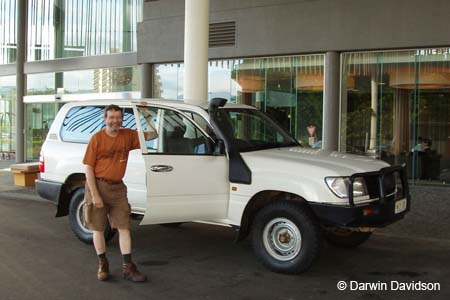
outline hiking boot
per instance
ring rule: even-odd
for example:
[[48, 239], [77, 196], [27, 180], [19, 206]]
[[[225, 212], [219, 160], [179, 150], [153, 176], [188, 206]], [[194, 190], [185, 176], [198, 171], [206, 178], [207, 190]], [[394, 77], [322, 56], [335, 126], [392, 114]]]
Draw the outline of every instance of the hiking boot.
[[97, 279], [101, 281], [105, 281], [108, 279], [109, 275], [109, 267], [108, 260], [106, 259], [104, 260], [99, 261], [99, 265], [97, 275]]
[[134, 282], [143, 282], [147, 280], [147, 276], [138, 271], [136, 265], [133, 263], [126, 263], [128, 264], [123, 264], [123, 278]]

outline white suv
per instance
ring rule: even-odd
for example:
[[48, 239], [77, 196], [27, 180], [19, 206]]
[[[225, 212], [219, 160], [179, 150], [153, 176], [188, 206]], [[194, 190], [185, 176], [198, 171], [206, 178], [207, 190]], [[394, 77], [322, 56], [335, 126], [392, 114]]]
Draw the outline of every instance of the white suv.
[[[141, 149], [130, 152], [128, 166], [124, 180], [128, 188], [128, 196], [133, 215], [141, 215], [143, 224], [170, 224], [174, 226], [191, 221], [205, 221], [235, 227], [238, 242], [251, 233], [256, 255], [270, 270], [287, 273], [298, 273], [307, 269], [319, 253], [323, 237], [335, 245], [354, 248], [368, 239], [375, 227], [382, 227], [403, 218], [410, 206], [410, 199], [404, 166], [390, 166], [384, 162], [366, 157], [304, 148], [292, 137], [265, 114], [251, 106], [231, 104], [225, 105], [226, 100], [216, 98], [206, 107], [187, 104], [180, 101], [147, 100], [143, 102], [123, 101], [96, 101], [69, 103], [63, 106], [55, 118], [41, 151], [41, 178], [35, 182], [38, 195], [57, 203], [57, 216], [69, 216], [71, 227], [78, 238], [85, 242], [92, 242], [92, 233], [81, 223], [85, 180], [84, 167], [82, 160], [89, 137], [103, 127], [103, 108], [110, 103], [123, 107], [123, 126], [139, 131]], [[158, 139], [146, 142], [143, 134], [151, 122], [158, 132]], [[108, 229], [105, 233], [107, 240], [113, 236], [114, 231]]]

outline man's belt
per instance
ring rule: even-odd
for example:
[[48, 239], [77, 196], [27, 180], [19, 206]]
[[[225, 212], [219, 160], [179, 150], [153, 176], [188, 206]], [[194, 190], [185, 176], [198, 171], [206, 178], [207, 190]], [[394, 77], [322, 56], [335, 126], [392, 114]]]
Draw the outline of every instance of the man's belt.
[[102, 181], [109, 184], [121, 184], [122, 182], [122, 180], [118, 181], [108, 179], [99, 177], [95, 178], [100, 181]]

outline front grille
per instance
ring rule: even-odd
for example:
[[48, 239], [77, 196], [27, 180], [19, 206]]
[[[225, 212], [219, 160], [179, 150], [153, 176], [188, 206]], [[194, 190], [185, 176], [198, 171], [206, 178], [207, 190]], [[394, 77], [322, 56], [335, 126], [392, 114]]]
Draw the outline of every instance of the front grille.
[[406, 177], [406, 171], [404, 166], [392, 166], [381, 169], [380, 171], [354, 174], [350, 177], [349, 190], [349, 204], [354, 207], [353, 184], [357, 178], [361, 178], [365, 181], [370, 200], [378, 200], [382, 202], [386, 202], [398, 200], [406, 197], [408, 189]]

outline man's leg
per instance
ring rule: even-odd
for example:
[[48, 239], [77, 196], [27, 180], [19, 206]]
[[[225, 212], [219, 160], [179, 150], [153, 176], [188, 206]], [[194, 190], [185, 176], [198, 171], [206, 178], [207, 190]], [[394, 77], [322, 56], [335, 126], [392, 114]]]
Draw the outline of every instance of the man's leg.
[[97, 255], [99, 255], [105, 253], [106, 249], [105, 243], [104, 232], [102, 231], [97, 231], [93, 230], [93, 241], [94, 245]]
[[131, 253], [131, 237], [130, 230], [128, 229], [118, 229], [119, 235], [119, 242], [120, 248], [122, 255], [129, 254]]
[[108, 261], [106, 257], [106, 248], [105, 243], [104, 232], [102, 231], [95, 231], [94, 229], [93, 234], [93, 241], [95, 249], [99, 259], [99, 265], [97, 275], [98, 280], [104, 281], [108, 279], [109, 275], [109, 266]]
[[147, 276], [143, 274], [138, 271], [136, 265], [132, 262], [131, 255], [131, 235], [129, 229], [118, 229], [119, 235], [119, 244], [123, 259], [123, 278], [136, 282], [142, 282], [147, 280]]

